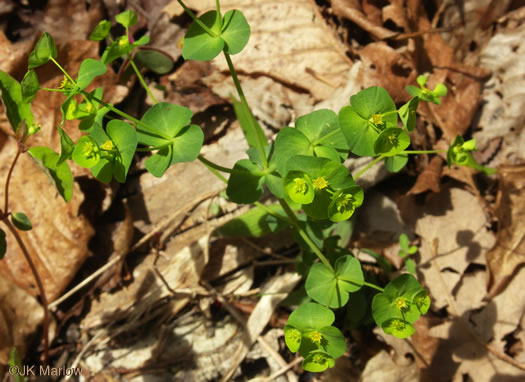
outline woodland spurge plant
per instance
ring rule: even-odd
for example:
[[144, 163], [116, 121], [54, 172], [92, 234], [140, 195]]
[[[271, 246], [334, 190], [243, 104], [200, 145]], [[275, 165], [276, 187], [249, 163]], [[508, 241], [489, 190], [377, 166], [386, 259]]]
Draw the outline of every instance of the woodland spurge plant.
[[[369, 87], [352, 96], [348, 105], [337, 112], [324, 109], [302, 116], [295, 121], [295, 127], [282, 127], [274, 142], [269, 142], [251, 112], [236, 74], [231, 57], [244, 49], [250, 36], [250, 27], [240, 10], [230, 10], [223, 14], [217, 1], [216, 10], [207, 12], [198, 18], [179, 0], [184, 9], [193, 20], [184, 37], [182, 55], [187, 60], [210, 60], [222, 53], [228, 65], [239, 98], [232, 97], [233, 106], [249, 146], [246, 159], [240, 159], [231, 169], [213, 163], [200, 155], [204, 132], [192, 122], [192, 112], [184, 106], [157, 102], [139, 71], [136, 60], [152, 71], [162, 72], [167, 68], [161, 56], [141, 55], [150, 39], [146, 36], [133, 40], [128, 29], [138, 21], [135, 13], [129, 10], [117, 15], [115, 21], [126, 30], [123, 36], [110, 37], [111, 21], [102, 20], [90, 36], [95, 41], [107, 40], [108, 44], [100, 60], [86, 58], [75, 75], [66, 72], [57, 60], [57, 49], [50, 34], [44, 33], [29, 56], [28, 70], [20, 84], [6, 73], [0, 71], [0, 85], [7, 116], [20, 146], [12, 167], [21, 153], [27, 152], [47, 174], [60, 195], [67, 201], [71, 199], [73, 179], [69, 166], [70, 161], [90, 170], [95, 178], [104, 183], [113, 181], [124, 183], [136, 152], [151, 152], [144, 165], [153, 176], [161, 177], [171, 165], [198, 159], [227, 184], [226, 194], [235, 203], [256, 203], [257, 216], [272, 230], [291, 227], [302, 252], [297, 261], [297, 269], [306, 277], [305, 288], [311, 302], [300, 305], [291, 315], [284, 329], [286, 343], [290, 350], [304, 356], [303, 366], [306, 370], [320, 372], [332, 366], [345, 351], [346, 345], [342, 332], [334, 326], [334, 310], [349, 308], [348, 317], [371, 308], [372, 319], [387, 333], [402, 338], [413, 335], [415, 321], [429, 309], [430, 300], [427, 292], [411, 274], [404, 274], [394, 279], [384, 288], [371, 282], [357, 258], [338, 244], [338, 237], [331, 234], [339, 231], [364, 201], [363, 190], [354, 181], [379, 160], [392, 172], [398, 172], [407, 164], [409, 154], [434, 153], [438, 151], [409, 151], [411, 133], [415, 127], [416, 111], [420, 101], [439, 103], [448, 90], [441, 83], [432, 91], [425, 88], [427, 77], [418, 77], [419, 88], [407, 88], [413, 99], [398, 108], [384, 87]], [[154, 104], [139, 120], [104, 101], [103, 89], [85, 90], [95, 78], [106, 73], [108, 64], [122, 58], [132, 69]], [[38, 90], [63, 93], [62, 122], [57, 128], [61, 138], [61, 152], [57, 153], [47, 147], [26, 147], [26, 138], [38, 132], [39, 126], [31, 111], [31, 102]], [[463, 165], [490, 172], [476, 163], [471, 154], [476, 142], [457, 137], [447, 152], [448, 164]], [[10, 231], [32, 229], [29, 219], [23, 213], [10, 213], [7, 200], [10, 172], [6, 183], [5, 204], [0, 216]], [[52, 64], [63, 72], [64, 80], [57, 89], [42, 89], [35, 68]], [[352, 175], [343, 163], [350, 154], [375, 158], [363, 171]], [[74, 142], [63, 129], [65, 120], [80, 120], [79, 128], [85, 134]], [[266, 189], [278, 203], [269, 206], [259, 202]], [[6, 251], [5, 232], [0, 231], [0, 256]], [[363, 287], [368, 287], [371, 293], [363, 293]], [[43, 288], [39, 289], [45, 301]]]

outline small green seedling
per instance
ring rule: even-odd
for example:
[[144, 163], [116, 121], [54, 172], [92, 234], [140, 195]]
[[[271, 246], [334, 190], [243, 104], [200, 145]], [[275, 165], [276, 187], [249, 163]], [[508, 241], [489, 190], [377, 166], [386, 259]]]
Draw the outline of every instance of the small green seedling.
[[[380, 87], [371, 87], [351, 96], [347, 105], [337, 112], [325, 109], [314, 111], [297, 119], [294, 127], [282, 127], [273, 143], [268, 140], [248, 105], [231, 58], [245, 48], [250, 36], [250, 27], [242, 12], [234, 9], [222, 14], [218, 0], [215, 9], [197, 18], [182, 1], [178, 0], [193, 21], [184, 36], [182, 56], [190, 60], [210, 60], [222, 53], [228, 65], [239, 98], [232, 97], [233, 108], [249, 146], [246, 157], [236, 162], [232, 168], [213, 163], [200, 154], [204, 136], [201, 127], [192, 123], [193, 113], [184, 106], [156, 101], [135, 61], [158, 73], [165, 73], [173, 68], [167, 56], [148, 47], [149, 38], [146, 34], [135, 41], [130, 30], [139, 20], [132, 10], [121, 13], [114, 18], [125, 30], [124, 35], [111, 37], [112, 23], [103, 19], [89, 37], [95, 41], [109, 40], [100, 60], [88, 58], [83, 61], [76, 76], [71, 75], [57, 61], [57, 48], [50, 34], [44, 33], [30, 55], [27, 71], [21, 83], [0, 70], [0, 89], [7, 116], [17, 138], [19, 150], [13, 160], [12, 169], [21, 153], [26, 152], [48, 176], [51, 183], [66, 202], [71, 199], [73, 190], [72, 164], [89, 169], [95, 178], [104, 183], [116, 181], [124, 184], [137, 152], [150, 154], [143, 164], [154, 177], [162, 177], [172, 165], [197, 159], [226, 184], [226, 197], [235, 203], [255, 203], [255, 208], [219, 228], [216, 234], [228, 237], [259, 236], [285, 229], [291, 229], [301, 251], [296, 263], [298, 271], [306, 278], [304, 286], [307, 297], [290, 316], [284, 329], [286, 346], [293, 352], [297, 351], [304, 357], [303, 366], [306, 371], [320, 372], [334, 366], [335, 360], [346, 351], [346, 342], [340, 330], [334, 326], [335, 315], [332, 310], [346, 307], [345, 322], [347, 327], [357, 324], [370, 310], [368, 287], [376, 292], [371, 305], [372, 318], [385, 332], [403, 339], [414, 333], [414, 322], [429, 310], [430, 300], [427, 292], [411, 274], [404, 274], [391, 281], [384, 289], [372, 282], [374, 278], [364, 272], [360, 261], [345, 248], [350, 239], [353, 224], [348, 221], [365, 201], [364, 191], [355, 181], [374, 164], [383, 160], [388, 171], [398, 172], [405, 166], [411, 154], [436, 154], [437, 150], [419, 151], [409, 150], [419, 103], [423, 101], [439, 104], [448, 91], [442, 83], [432, 91], [426, 88], [427, 77], [418, 76], [419, 88], [411, 86], [406, 89], [415, 97], [398, 108], [387, 91]], [[102, 89], [93, 87], [93, 81], [107, 72], [109, 64], [116, 65], [121, 62], [122, 70], [131, 67], [153, 104], [140, 119], [126, 113], [105, 101]], [[27, 137], [40, 131], [31, 110], [31, 103], [38, 91], [61, 92], [65, 100], [61, 106], [62, 119], [56, 128], [60, 137], [60, 154], [47, 147], [24, 147]], [[469, 166], [489, 174], [490, 170], [476, 163], [471, 153], [475, 148], [475, 141], [457, 137], [447, 153], [448, 163]], [[10, 213], [6, 195], [6, 205], [0, 212], [0, 219], [13, 234], [33, 228], [29, 218], [22, 213]], [[57, 89], [41, 88], [35, 68], [51, 63], [63, 73], [65, 79]], [[373, 157], [370, 165], [353, 175], [343, 163], [350, 154]], [[409, 246], [407, 235], [401, 235], [401, 254], [410, 273], [415, 273], [415, 265], [409, 257], [417, 251], [416, 246]], [[81, 137], [74, 141], [67, 133], [66, 121], [77, 120]], [[6, 234], [0, 229], [0, 259], [6, 252]], [[393, 267], [377, 258], [388, 278]], [[275, 203], [268, 205], [259, 202], [265, 194], [274, 198]], [[45, 358], [49, 349], [46, 323], [44, 329]], [[21, 238], [18, 242], [25, 255], [27, 251]], [[38, 281], [41, 297], [45, 292]], [[6, 182], [9, 186], [10, 171]]]
[[403, 233], [399, 238], [400, 249], [398, 253], [399, 256], [404, 259], [404, 264], [409, 273], [414, 275], [416, 271], [416, 265], [413, 259], [409, 257], [417, 253], [418, 249], [415, 245], [410, 245], [410, 243], [407, 235]]

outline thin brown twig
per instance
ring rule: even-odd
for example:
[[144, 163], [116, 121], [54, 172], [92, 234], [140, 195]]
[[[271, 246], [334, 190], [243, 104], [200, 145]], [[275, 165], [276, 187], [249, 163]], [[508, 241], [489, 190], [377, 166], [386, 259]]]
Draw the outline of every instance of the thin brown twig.
[[7, 227], [15, 238], [28, 264], [35, 279], [37, 286], [39, 290], [41, 301], [44, 310], [43, 329], [44, 351], [44, 365], [47, 365], [49, 357], [49, 319], [48, 302], [47, 297], [37, 270], [22, 239], [17, 230], [12, 224], [9, 220], [7, 216], [4, 216], [2, 220]]
[[439, 243], [438, 239], [434, 239], [433, 244], [433, 250], [432, 263], [441, 281], [444, 290], [446, 294], [445, 297], [447, 301], [451, 311], [451, 315], [460, 321], [475, 341], [489, 352], [501, 360], [510, 364], [521, 370], [525, 370], [525, 365], [518, 362], [514, 359], [506, 354], [502, 353], [495, 349], [491, 346], [483, 341], [466, 321], [464, 318], [459, 315], [454, 302], [447, 288], [446, 283], [437, 264], [436, 265], [435, 259], [437, 256]]
[[7, 217], [9, 213], [8, 210], [8, 204], [9, 186], [13, 171], [19, 157], [22, 151], [21, 148], [20, 144], [18, 144], [18, 148], [12, 163], [11, 164], [6, 180], [4, 194], [4, 207], [3, 214]]

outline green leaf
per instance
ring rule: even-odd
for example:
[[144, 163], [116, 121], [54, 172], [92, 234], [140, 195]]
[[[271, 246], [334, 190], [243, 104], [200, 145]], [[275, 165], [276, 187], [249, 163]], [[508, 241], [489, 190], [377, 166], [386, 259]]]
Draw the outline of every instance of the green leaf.
[[372, 314], [376, 323], [380, 325], [387, 320], [396, 318], [413, 323], [418, 319], [421, 313], [413, 301], [414, 296], [425, 290], [411, 274], [403, 274], [392, 281], [386, 286], [384, 292], [376, 294], [372, 302]]
[[416, 265], [413, 259], [409, 258], [407, 258], [404, 263], [404, 264], [406, 268], [409, 273], [414, 275], [416, 272]]
[[30, 148], [28, 151], [31, 156], [48, 177], [51, 183], [66, 202], [70, 200], [72, 196], [73, 186], [73, 178], [69, 167], [67, 163], [63, 161], [64, 162], [59, 163], [59, 155], [49, 148], [47, 147], [39, 147], [35, 146]]
[[153, 49], [147, 49], [143, 48], [136, 53], [134, 57], [135, 62], [139, 65], [143, 66], [155, 73], [160, 75], [168, 73], [173, 69], [174, 65], [173, 60], [168, 55], [163, 53], [162, 51], [158, 51]]
[[313, 148], [307, 136], [296, 128], [284, 127], [286, 128], [281, 129], [277, 135], [275, 141], [275, 160], [277, 168], [280, 174], [284, 176], [286, 173], [286, 165], [288, 160], [296, 155], [313, 155]]
[[120, 120], [112, 120], [107, 125], [106, 131], [118, 150], [118, 154], [115, 156], [113, 164], [113, 174], [119, 183], [124, 183], [126, 179], [128, 171], [133, 159], [136, 149], [138, 140], [135, 129], [130, 125]]
[[291, 313], [288, 319], [287, 324], [303, 332], [315, 329], [320, 329], [330, 325], [334, 322], [335, 318], [333, 311], [317, 303], [306, 303], [301, 305]]
[[222, 24], [222, 30], [221, 37], [224, 41], [225, 45], [224, 49], [228, 54], [234, 55], [242, 51], [249, 39], [250, 35], [250, 27], [241, 11], [233, 9], [226, 12], [223, 17]]
[[137, 22], [137, 17], [134, 11], [128, 9], [128, 10], [125, 11], [115, 16], [115, 21], [120, 24], [124, 26], [126, 29], [136, 24]]
[[339, 123], [348, 144], [350, 151], [355, 154], [361, 156], [375, 156], [374, 144], [381, 131], [390, 127], [397, 127], [397, 109], [392, 99], [388, 93], [384, 88], [376, 87], [370, 87], [358, 93], [350, 98], [351, 106], [347, 106], [342, 108], [339, 113]]
[[225, 41], [220, 37], [221, 31], [220, 20], [217, 20], [217, 11], [208, 11], [198, 18], [199, 20], [211, 30], [216, 35], [214, 36], [210, 35], [198, 24], [194, 21], [188, 29], [185, 35], [183, 44], [182, 55], [185, 60], [189, 60], [206, 61], [215, 58], [223, 49], [225, 45]]
[[97, 25], [91, 34], [89, 38], [93, 41], [100, 41], [105, 39], [109, 34], [111, 27], [111, 22], [107, 20], [101, 20]]
[[82, 136], [77, 142], [77, 143], [72, 154], [72, 159], [80, 166], [86, 168], [92, 168], [99, 162], [101, 158], [101, 154], [100, 149], [94, 139], [90, 136]]
[[295, 122], [296, 129], [305, 135], [313, 146], [315, 147], [319, 145], [330, 147], [342, 151], [348, 150], [348, 145], [347, 145], [343, 134], [339, 126], [339, 122], [337, 114], [331, 110], [325, 109], [321, 109], [300, 117]]
[[284, 187], [287, 194], [294, 202], [301, 204], [307, 204], [311, 203], [314, 199], [315, 195], [315, 190], [312, 181], [308, 175], [303, 172], [299, 171], [289, 171], [286, 176], [284, 180]]
[[128, 36], [120, 36], [113, 41], [106, 49], [102, 55], [101, 60], [104, 64], [108, 64], [117, 59], [131, 52], [136, 46], [136, 44], [130, 44], [129, 41]]
[[341, 356], [345, 353], [347, 346], [345, 339], [343, 335], [340, 330], [333, 326], [327, 326], [320, 329], [319, 330], [322, 336], [322, 339], [320, 344], [320, 348], [330, 355], [335, 359]]
[[347, 255], [338, 259], [335, 266], [335, 273], [330, 270], [327, 266], [321, 263], [317, 263], [312, 266], [305, 282], [305, 288], [309, 296], [315, 301], [332, 308], [339, 308], [345, 305], [349, 297], [349, 292], [354, 292], [360, 289], [364, 279], [360, 263], [356, 258]]
[[397, 154], [395, 155], [386, 157], [385, 160], [385, 165], [386, 169], [390, 172], [397, 172], [399, 171], [407, 164], [408, 160], [408, 154]]
[[[17, 352], [16, 347], [12, 347], [10, 352], [9, 365], [11, 367], [16, 368], [22, 372], [23, 368], [22, 362], [18, 353]], [[23, 382], [25, 381], [25, 377], [19, 373], [13, 373], [12, 378], [14, 382]]]
[[287, 324], [284, 328], [284, 334], [285, 342], [289, 350], [294, 353], [298, 351], [300, 347], [301, 343], [302, 335], [301, 331], [300, 331], [292, 326], [288, 325]]
[[398, 154], [407, 148], [410, 144], [410, 139], [408, 135], [400, 128], [395, 127], [393, 128], [388, 128], [382, 131], [382, 133], [378, 136], [376, 141], [374, 147], [376, 154], [380, 154], [384, 156], [392, 156]]
[[88, 59], [83, 60], [79, 69], [78, 76], [76, 81], [78, 90], [82, 90], [88, 86], [92, 82], [95, 77], [102, 75], [106, 73], [107, 69], [106, 65], [102, 62], [91, 58], [86, 58]]
[[11, 220], [14, 226], [18, 229], [24, 231], [28, 231], [32, 229], [32, 224], [28, 217], [23, 213], [21, 212], [16, 212], [11, 215]]
[[42, 65], [48, 62], [51, 58], [56, 59], [57, 55], [57, 49], [54, 41], [50, 34], [46, 32], [44, 32], [31, 53], [29, 57], [29, 61], [28, 70]]
[[[214, 235], [221, 237], [225, 237], [229, 238], [234, 237], [260, 237], [272, 232], [279, 230], [288, 226], [289, 225], [279, 219], [276, 219], [277, 226], [272, 229], [269, 225], [267, 218], [271, 216], [263, 207], [256, 206], [243, 214], [228, 221], [228, 222], [214, 230]], [[266, 206], [276, 213], [286, 218], [284, 211], [279, 204]]]
[[6, 235], [4, 230], [0, 228], [0, 260], [4, 257], [6, 253], [7, 247]]
[[330, 355], [324, 352], [320, 351], [312, 351], [305, 357], [302, 363], [302, 366], [305, 371], [314, 372], [321, 372], [326, 370], [326, 369], [334, 367], [335, 361]]
[[25, 122], [26, 126], [29, 127], [33, 124], [34, 119], [31, 110], [30, 104], [23, 101], [21, 86], [15, 79], [8, 74], [0, 70], [0, 87], [2, 100], [5, 107], [7, 116], [11, 126], [16, 134], [19, 127]]
[[240, 124], [247, 142], [250, 147], [254, 147], [260, 152], [264, 151], [264, 147], [268, 145], [266, 138], [262, 129], [257, 121], [254, 117], [251, 111], [246, 103], [238, 101], [235, 97], [232, 96], [232, 101], [235, 113]]
[[[412, 300], [413, 304], [415, 304], [417, 308], [420, 312], [423, 315], [427, 313], [431, 303], [430, 298], [428, 295], [428, 291], [426, 290], [422, 290], [417, 293], [414, 296]], [[406, 260], [410, 260], [412, 259], [408, 259]]]
[[407, 235], [403, 233], [402, 233], [399, 238], [399, 243], [402, 250], [408, 251], [409, 245], [409, 240]]
[[418, 106], [419, 102], [419, 98], [416, 96], [409, 101], [400, 108], [398, 112], [403, 125], [407, 130], [407, 131], [412, 132], [415, 126], [416, 120], [416, 113]]
[[22, 94], [23, 102], [29, 103], [35, 98], [36, 94], [40, 87], [38, 77], [35, 71], [32, 69], [25, 74], [23, 79], [21, 83], [21, 90]]
[[408, 337], [414, 334], [415, 330], [414, 326], [410, 322], [397, 318], [392, 318], [394, 319], [389, 319], [382, 323], [381, 326], [384, 332], [388, 334], [394, 335], [395, 337], [403, 339]]
[[264, 177], [264, 182], [271, 193], [278, 198], [282, 199], [285, 197], [284, 190], [283, 180], [278, 174], [277, 176], [275, 172], [270, 174], [266, 174]]
[[61, 127], [57, 126], [58, 131], [59, 131], [61, 147], [61, 153], [56, 165], [59, 166], [67, 160], [72, 159], [72, 154], [74, 150], [75, 146], [73, 141]]
[[353, 186], [340, 191], [334, 194], [328, 207], [328, 216], [331, 221], [336, 222], [344, 221], [350, 218], [353, 214], [356, 208], [361, 207], [364, 197], [363, 190], [358, 186]]
[[195, 160], [199, 154], [204, 138], [203, 132], [199, 126], [195, 125], [190, 125], [192, 114], [190, 110], [184, 107], [167, 103], [158, 103], [149, 109], [144, 115], [141, 121], [145, 124], [137, 131], [138, 141], [141, 144], [157, 147], [162, 147], [156, 153], [146, 160], [145, 165], [147, 170], [155, 176], [161, 177], [169, 166], [181, 162], [189, 162]]
[[226, 192], [228, 196], [233, 202], [241, 204], [252, 203], [260, 199], [263, 192], [263, 173], [261, 168], [256, 164], [247, 159], [243, 159], [236, 162], [228, 181]]

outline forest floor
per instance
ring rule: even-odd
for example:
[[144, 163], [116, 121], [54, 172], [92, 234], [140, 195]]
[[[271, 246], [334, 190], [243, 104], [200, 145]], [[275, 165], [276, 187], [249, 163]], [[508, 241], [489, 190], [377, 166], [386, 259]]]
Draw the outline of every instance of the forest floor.
[[[450, 91], [441, 105], [421, 105], [412, 142], [413, 150], [444, 148], [458, 135], [477, 140], [476, 159], [485, 166], [497, 168], [497, 175], [487, 176], [463, 167], [447, 167], [446, 158], [436, 154], [411, 157], [407, 166], [397, 174], [388, 173], [380, 163], [358, 181], [365, 190], [365, 201], [342, 239], [369, 270], [384, 278], [376, 261], [363, 248], [381, 254], [397, 273], [404, 271], [397, 238], [404, 232], [416, 247], [417, 278], [429, 290], [432, 302], [429, 313], [417, 322], [415, 334], [406, 341], [389, 336], [362, 317], [344, 329], [349, 348], [332, 369], [320, 374], [303, 372], [299, 356], [287, 351], [282, 332], [294, 301], [304, 288], [294, 265], [299, 250], [288, 231], [257, 238], [233, 237], [221, 226], [250, 209], [237, 206], [224, 198], [224, 184], [197, 161], [174, 165], [159, 179], [144, 170], [144, 156], [137, 156], [125, 184], [101, 185], [84, 168], [72, 167], [75, 182], [73, 199], [67, 204], [55, 193], [47, 178], [26, 155], [21, 158], [11, 180], [10, 202], [14, 211], [25, 211], [33, 222], [33, 231], [22, 233], [43, 282], [51, 311], [50, 366], [82, 369], [82, 379], [97, 381], [338, 381], [387, 382], [436, 381], [515, 382], [525, 380], [525, 179], [524, 150], [525, 146], [525, 0], [221, 0], [222, 10], [240, 8], [251, 26], [251, 38], [243, 53], [232, 56], [247, 98], [268, 137], [313, 110], [327, 108], [339, 112], [353, 94], [369, 86], [385, 87], [399, 106], [411, 98], [404, 86], [415, 85], [418, 74], [429, 74], [429, 87], [444, 82]], [[130, 8], [138, 14], [138, 23], [130, 30], [135, 38], [148, 33], [151, 46], [170, 57], [174, 66], [165, 74], [144, 73], [157, 100], [188, 106], [206, 136], [202, 154], [227, 167], [245, 156], [246, 145], [229, 97], [236, 92], [222, 57], [209, 62], [183, 61], [180, 42], [190, 21], [175, 0], [76, 0], [0, 1], [0, 69], [21, 81], [29, 54], [42, 33], [48, 31], [57, 43], [58, 59], [70, 73], [76, 73], [83, 58], [99, 58], [104, 46], [88, 39], [97, 23]], [[39, 365], [43, 355], [42, 329], [43, 311], [33, 277], [12, 236], [7, 236], [7, 255], [0, 262], [0, 375], [10, 379], [7, 366], [11, 347], [16, 347], [25, 365]], [[139, 118], [152, 103], [134, 75], [119, 72], [117, 65], [93, 84], [104, 88], [104, 99]], [[33, 103], [33, 112], [42, 129], [28, 144], [45, 145], [59, 152], [62, 94], [39, 91]], [[17, 146], [4, 111], [0, 112], [0, 190]], [[50, 65], [37, 69], [42, 88], [58, 88], [64, 76]], [[214, 0], [190, 0], [186, 4], [198, 14], [215, 7]], [[352, 158], [345, 163], [353, 172], [367, 166], [368, 160]], [[81, 135], [72, 120], [63, 127], [75, 141]]]

